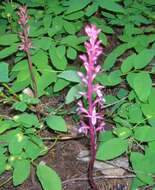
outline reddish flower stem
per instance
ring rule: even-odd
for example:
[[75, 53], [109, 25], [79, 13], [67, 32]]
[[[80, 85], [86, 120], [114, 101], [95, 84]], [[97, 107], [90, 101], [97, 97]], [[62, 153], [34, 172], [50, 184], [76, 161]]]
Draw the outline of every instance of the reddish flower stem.
[[88, 79], [88, 90], [87, 94], [88, 100], [88, 107], [89, 105], [88, 112], [90, 117], [89, 118], [89, 122], [88, 120], [90, 129], [89, 131], [90, 139], [90, 159], [88, 169], [88, 179], [91, 186], [93, 190], [98, 190], [98, 189], [95, 183], [93, 178], [93, 174], [94, 164], [96, 156], [96, 139], [95, 141], [96, 137], [95, 126], [93, 126], [92, 121], [93, 104], [92, 96], [93, 94], [93, 84], [92, 73], [93, 75], [92, 71], [94, 68], [94, 62], [92, 60], [91, 56], [89, 56], [89, 69], [87, 73]]

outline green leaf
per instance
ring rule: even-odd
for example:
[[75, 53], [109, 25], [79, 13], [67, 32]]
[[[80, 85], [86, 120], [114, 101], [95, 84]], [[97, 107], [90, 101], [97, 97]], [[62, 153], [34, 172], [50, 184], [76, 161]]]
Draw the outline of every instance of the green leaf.
[[99, 36], [99, 40], [101, 40], [103, 45], [105, 45], [106, 46], [108, 42], [107, 39], [106, 35], [102, 32], [101, 32]]
[[121, 66], [121, 69], [122, 73], [126, 73], [130, 71], [133, 67], [136, 55], [137, 54], [133, 54], [129, 56], [123, 61], [123, 62]]
[[74, 101], [80, 98], [82, 96], [78, 93], [81, 92], [82, 92], [83, 88], [83, 86], [79, 84], [76, 85], [72, 87], [71, 87], [66, 96], [65, 101], [66, 104], [69, 104]]
[[38, 126], [39, 125], [39, 121], [36, 115], [34, 114], [22, 113], [22, 114], [14, 116], [13, 119], [13, 120], [27, 128], [29, 128], [33, 126]]
[[100, 143], [100, 141], [103, 142], [109, 141], [109, 140], [114, 138], [114, 136], [112, 132], [113, 131], [103, 131], [105, 132], [100, 132], [99, 134], [99, 138], [98, 139]]
[[65, 120], [60, 116], [52, 115], [50, 116], [48, 116], [46, 120], [46, 122], [48, 126], [49, 127], [54, 130], [63, 132], [67, 132], [67, 128]]
[[46, 14], [45, 16], [44, 14], [43, 20], [43, 24], [46, 29], [47, 29], [51, 26], [52, 20], [52, 15], [50, 14]]
[[4, 48], [4, 49], [0, 51], [0, 59], [3, 59], [11, 55], [17, 51], [18, 47], [18, 45], [17, 44], [13, 44], [12, 46]]
[[69, 6], [70, 5], [65, 14], [69, 14], [77, 11], [82, 9], [88, 5], [91, 1], [92, 0], [78, 0], [80, 1], [74, 0], [70, 0]]
[[72, 47], [68, 47], [67, 52], [67, 57], [72, 60], [76, 59], [77, 55], [77, 51], [73, 48]]
[[27, 157], [28, 158], [32, 158], [30, 159], [34, 160], [39, 156], [44, 155], [47, 151], [46, 147], [44, 146], [45, 147], [38, 145], [35, 141], [34, 143], [33, 139], [29, 139], [31, 140], [28, 140], [24, 147], [25, 153]]
[[[146, 156], [140, 153], [136, 152], [132, 152], [130, 158], [130, 162], [131, 160], [132, 166], [133, 168], [136, 173], [137, 177], [142, 181], [148, 184], [153, 184], [153, 177], [151, 176], [152, 165], [151, 163]], [[147, 175], [150, 174], [151, 174], [151, 175]]]
[[27, 138], [23, 135], [24, 134], [20, 132], [16, 134], [11, 138], [11, 139], [9, 143], [9, 152], [14, 155], [17, 155], [21, 153], [23, 149], [23, 148], [27, 141], [26, 142]]
[[108, 86], [114, 86], [120, 83], [121, 81], [121, 76], [120, 78], [121, 72], [118, 70], [112, 72], [108, 75], [105, 73], [101, 74], [96, 77], [96, 80], [103, 85]]
[[96, 2], [94, 2], [86, 8], [85, 15], [88, 17], [92, 16], [96, 11], [97, 13], [98, 7], [98, 3]]
[[0, 82], [9, 82], [8, 71], [8, 64], [4, 62], [0, 62]]
[[122, 44], [115, 48], [107, 57], [104, 62], [103, 67], [105, 70], [109, 70], [113, 67], [115, 62], [116, 62], [118, 57], [119, 57], [127, 50], [131, 48], [134, 44], [134, 42], [129, 42], [131, 43]]
[[60, 70], [65, 70], [65, 69], [67, 65], [67, 60], [65, 56], [65, 53], [66, 49], [65, 51], [65, 46], [61, 45], [63, 46], [56, 47], [52, 47], [49, 51], [49, 53], [53, 66]]
[[8, 130], [17, 126], [17, 125], [14, 121], [10, 120], [0, 120], [0, 134], [1, 134]]
[[41, 49], [46, 50], [50, 49], [50, 45], [51, 46], [53, 41], [52, 40], [50, 37], [40, 37], [42, 38], [37, 38], [32, 41], [33, 46], [37, 49]]
[[155, 51], [150, 49], [145, 49], [142, 51], [135, 57], [134, 66], [136, 69], [141, 69], [148, 65], [151, 61], [153, 58], [155, 54]]
[[41, 182], [41, 184], [44, 190], [60, 190], [62, 189], [61, 182], [60, 178], [59, 177], [55, 171], [47, 166], [41, 163], [37, 166], [37, 172], [36, 172], [40, 182]]
[[135, 129], [134, 130], [134, 137], [135, 139], [140, 141], [143, 142], [147, 142], [155, 140], [155, 134], [154, 136], [155, 132], [155, 128], [153, 127], [152, 127], [145, 125], [146, 126], [138, 127]]
[[101, 8], [102, 6], [102, 8], [110, 11], [123, 13], [124, 11], [123, 7], [117, 3], [112, 0], [99, 0], [99, 4]]
[[46, 52], [42, 50], [39, 50], [37, 53], [32, 56], [32, 61], [35, 66], [39, 69], [41, 70], [47, 68], [48, 68], [48, 57]]
[[27, 109], [27, 104], [23, 102], [15, 102], [12, 106], [13, 109], [23, 112], [24, 111]]
[[128, 142], [125, 140], [118, 138], [115, 138], [111, 139], [105, 142], [100, 144], [98, 149], [97, 152], [96, 158], [99, 160], [108, 160], [113, 159], [124, 153], [127, 149], [128, 147]]
[[21, 94], [19, 95], [20, 101], [21, 101], [27, 104], [35, 104], [33, 105], [38, 104], [40, 103], [40, 100], [37, 98], [32, 97], [26, 94]]
[[77, 12], [69, 14], [64, 16], [64, 19], [69, 20], [76, 20], [84, 16], [84, 11], [77, 11]]
[[81, 82], [81, 80], [77, 73], [77, 71], [71, 70], [66, 70], [68, 71], [63, 71], [62, 73], [58, 75], [58, 77], [66, 80], [72, 82], [77, 82], [77, 83]]
[[63, 23], [64, 21], [62, 17], [63, 16], [57, 16], [53, 18], [52, 28], [51, 29], [49, 35], [50, 33], [50, 37], [51, 37], [61, 31], [63, 27]]
[[1, 46], [6, 45], [7, 46], [8, 45], [12, 45], [14, 43], [19, 41], [18, 35], [16, 34], [8, 34], [10, 33], [2, 35], [0, 37], [0, 45], [3, 45]]
[[129, 114], [128, 112], [129, 121], [132, 123], [141, 123], [145, 120], [144, 119], [142, 115], [142, 112], [139, 104], [132, 104], [134, 105], [130, 105], [128, 108], [128, 110]]
[[145, 72], [141, 72], [141, 73], [136, 74], [133, 82], [133, 87], [137, 95], [141, 101], [145, 102], [148, 98], [149, 94], [150, 96], [152, 86], [152, 82], [149, 74]]
[[0, 176], [5, 170], [5, 169], [7, 158], [4, 154], [0, 154]]
[[118, 102], [118, 100], [115, 96], [111, 95], [106, 95], [105, 97], [104, 95], [105, 103], [106, 105], [116, 103], [114, 102]]
[[125, 139], [131, 136], [132, 134], [132, 130], [126, 127], [118, 127], [120, 128], [115, 128], [113, 131], [113, 133], [119, 137], [120, 138]]
[[71, 22], [65, 21], [64, 19], [64, 29], [65, 29], [67, 33], [71, 34], [75, 34], [76, 30], [76, 29], [73, 23]]
[[58, 79], [55, 84], [54, 87], [54, 92], [57, 92], [63, 89], [70, 84], [70, 82], [63, 79]]
[[20, 185], [21, 184], [29, 177], [30, 171], [30, 161], [28, 160], [21, 159], [23, 160], [16, 160], [14, 165], [13, 176], [13, 182], [14, 186]]
[[37, 83], [38, 97], [42, 96], [45, 92], [44, 90], [52, 83], [55, 82], [57, 77], [55, 71], [51, 69], [49, 70], [43, 69], [45, 70], [40, 71], [42, 72], [42, 76], [37, 78]]

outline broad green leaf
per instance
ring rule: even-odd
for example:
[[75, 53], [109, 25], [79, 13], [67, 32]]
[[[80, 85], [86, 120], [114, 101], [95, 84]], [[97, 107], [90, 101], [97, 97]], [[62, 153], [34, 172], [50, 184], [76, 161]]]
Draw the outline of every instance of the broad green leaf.
[[74, 101], [80, 98], [81, 96], [82, 95], [78, 92], [82, 92], [83, 88], [83, 86], [79, 84], [76, 85], [72, 87], [71, 87], [66, 96], [65, 101], [66, 104], [69, 104]]
[[76, 30], [76, 29], [73, 23], [71, 22], [65, 21], [64, 19], [64, 29], [65, 29], [67, 33], [71, 34], [75, 34]]
[[126, 78], [128, 83], [130, 86], [130, 87], [134, 88], [134, 82], [136, 74], [137, 73], [130, 72], [129, 73]]
[[9, 73], [8, 68], [8, 64], [4, 62], [0, 62], [0, 82], [9, 82], [8, 71]]
[[51, 26], [52, 20], [52, 15], [50, 14], [46, 14], [45, 16], [44, 14], [43, 20], [43, 24], [46, 29], [47, 29]]
[[0, 120], [0, 134], [1, 134], [6, 131], [17, 126], [17, 125], [14, 121], [10, 120]]
[[117, 60], [117, 58], [121, 56], [125, 51], [131, 48], [134, 44], [134, 42], [130, 42], [128, 43], [122, 44], [116, 47], [107, 57], [104, 62], [103, 67], [105, 70], [110, 70], [114, 65]]
[[35, 104], [33, 105], [38, 104], [40, 103], [40, 100], [37, 98], [32, 97], [26, 94], [21, 94], [19, 95], [20, 101], [21, 101], [27, 104]]
[[29, 128], [33, 126], [39, 127], [37, 126], [39, 126], [39, 122], [37, 116], [34, 114], [22, 113], [22, 114], [14, 116], [13, 119], [14, 121], [24, 126], [24, 127]]
[[125, 139], [131, 136], [132, 134], [132, 130], [126, 127], [118, 127], [120, 128], [115, 128], [113, 131], [113, 133], [119, 137], [120, 138]]
[[70, 5], [65, 14], [69, 14], [77, 11], [82, 9], [88, 5], [91, 1], [92, 0], [78, 0], [80, 1], [74, 0], [70, 0], [69, 6]]
[[52, 83], [56, 81], [56, 77], [57, 77], [55, 72], [52, 69], [48, 70], [45, 69], [45, 70], [40, 71], [42, 72], [42, 76], [37, 78], [37, 83], [38, 97], [42, 96], [45, 92], [45, 89]]
[[70, 21], [75, 20], [76, 20], [84, 16], [84, 11], [78, 11], [73, 13], [72, 13], [64, 16], [65, 19], [68, 20], [72, 20]]
[[123, 62], [121, 66], [121, 71], [124, 73], [126, 73], [132, 69], [135, 61], [136, 54], [131, 54], [133, 55], [128, 56]]
[[40, 182], [44, 190], [62, 190], [62, 187], [60, 178], [56, 172], [51, 168], [42, 163], [40, 163], [37, 167], [37, 172], [36, 172]]
[[17, 80], [14, 82], [12, 88], [11, 86], [11, 90], [15, 93], [20, 91], [27, 87], [30, 83], [31, 81], [28, 75], [27, 78], [23, 80], [19, 81], [20, 80]]
[[16, 44], [11, 45], [13, 46], [7, 47], [5, 48], [0, 51], [0, 59], [3, 59], [13, 54], [17, 51], [18, 47], [18, 45]]
[[70, 84], [70, 82], [66, 80], [62, 79], [58, 79], [55, 84], [54, 87], [54, 92], [57, 92], [63, 89]]
[[77, 52], [74, 48], [70, 47], [68, 47], [67, 52], [67, 57], [72, 60], [75, 60], [77, 56]]
[[26, 144], [27, 140], [27, 138], [23, 135], [24, 134], [20, 132], [16, 134], [11, 138], [9, 145], [9, 150], [10, 154], [17, 155], [21, 153], [25, 144]]
[[101, 32], [99, 36], [99, 40], [101, 40], [103, 45], [105, 45], [106, 46], [108, 42], [106, 35], [102, 32]]
[[32, 39], [33, 46], [37, 49], [41, 49], [46, 50], [50, 49], [50, 45], [51, 46], [53, 42], [51, 38], [49, 37], [44, 37], [40, 38], [37, 38], [33, 40]]
[[113, 131], [103, 131], [105, 132], [100, 132], [99, 135], [98, 141], [101, 142], [99, 141], [104, 142], [109, 141], [109, 140], [114, 138], [114, 136], [112, 132]]
[[85, 15], [88, 17], [92, 16], [96, 11], [97, 13], [98, 7], [98, 3], [94, 1], [93, 3], [86, 8]]
[[29, 177], [30, 173], [30, 161], [28, 160], [21, 159], [23, 160], [16, 160], [14, 165], [13, 176], [13, 182], [14, 186], [20, 185], [21, 184]]
[[154, 128], [155, 124], [155, 105], [151, 103], [147, 104], [141, 104], [141, 108], [143, 113], [146, 117], [150, 125], [152, 125]]
[[14, 43], [19, 41], [18, 35], [16, 34], [8, 34], [10, 33], [2, 35], [0, 37], [0, 45], [3, 45], [1, 46], [6, 45], [7, 46], [8, 45], [12, 45]]
[[150, 96], [152, 86], [152, 82], [149, 74], [145, 72], [141, 72], [141, 73], [136, 74], [133, 82], [133, 87], [137, 95], [141, 101], [145, 102], [148, 98], [149, 94]]
[[107, 104], [112, 104], [118, 101], [118, 100], [115, 96], [111, 95], [106, 95], [105, 97], [104, 95], [105, 103], [105, 104], [109, 105]]
[[12, 106], [13, 109], [23, 112], [24, 111], [27, 109], [27, 104], [23, 102], [15, 102]]
[[120, 83], [121, 81], [121, 76], [120, 78], [121, 72], [118, 70], [112, 72], [108, 75], [105, 73], [103, 73], [97, 76], [96, 79], [97, 81], [103, 85], [108, 86], [114, 86]]
[[0, 176], [5, 170], [7, 158], [4, 154], [0, 154]]
[[80, 77], [78, 76], [77, 71], [73, 70], [66, 70], [68, 71], [63, 71], [62, 73], [58, 75], [58, 78], [61, 78], [71, 82], [75, 82], [80, 83], [81, 81]]
[[13, 72], [24, 70], [26, 70], [28, 73], [29, 69], [28, 62], [25, 58], [24, 60], [22, 60], [18, 62], [13, 66], [12, 71]]
[[112, 0], [99, 0], [99, 4], [101, 8], [102, 7], [104, 9], [115, 12], [119, 12], [123, 13], [124, 11], [123, 7], [117, 3]]
[[56, 47], [52, 47], [49, 51], [50, 56], [53, 66], [57, 68], [56, 69], [62, 70], [66, 70], [65, 69], [67, 65], [67, 60], [65, 56], [65, 46], [61, 45], [63, 46]]
[[155, 128], [153, 127], [151, 127], [146, 125], [144, 126], [135, 128], [134, 131], [134, 137], [137, 141], [138, 140], [142, 142], [146, 142], [153, 141], [155, 140], [155, 134], [154, 136], [155, 132]]
[[24, 147], [25, 153], [27, 157], [33, 159], [31, 160], [35, 160], [38, 156], [45, 154], [47, 150], [45, 150], [45, 147], [40, 146], [33, 141], [33, 138], [32, 141], [28, 140], [28, 141], [25, 145]]
[[66, 132], [67, 130], [66, 122], [65, 121], [61, 116], [51, 115], [47, 117], [46, 122], [49, 128], [50, 128], [57, 131]]
[[134, 170], [137, 176], [141, 181], [146, 183], [149, 184], [153, 184], [153, 179], [151, 175], [149, 175], [147, 174], [151, 174], [152, 168], [152, 164], [146, 156], [140, 153], [136, 152], [132, 152], [130, 158], [131, 163]]
[[128, 113], [129, 121], [132, 123], [141, 123], [145, 120], [144, 119], [142, 115], [142, 111], [139, 104], [132, 104], [134, 105], [130, 105], [128, 108]]
[[155, 51], [150, 49], [145, 49], [142, 51], [135, 57], [134, 66], [136, 69], [141, 69], [148, 65], [151, 61], [153, 58], [155, 54]]
[[39, 69], [40, 69], [41, 72], [43, 70], [41, 69], [46, 69], [48, 65], [48, 57], [46, 52], [42, 50], [39, 50], [37, 53], [32, 56], [32, 61], [35, 66]]
[[120, 88], [117, 94], [117, 97], [120, 99], [127, 96], [128, 94], [128, 90], [124, 89], [125, 88]]
[[50, 33], [50, 36], [52, 36], [56, 34], [62, 30], [63, 26], [63, 20], [62, 16], [57, 16], [55, 17], [54, 17], [52, 21], [53, 21], [52, 26]]
[[127, 141], [120, 138], [114, 138], [112, 139], [111, 139], [103, 143], [100, 143], [99, 148], [98, 147], [96, 158], [99, 160], [110, 160], [115, 158], [119, 156], [124, 153], [127, 149], [128, 147], [128, 143]]

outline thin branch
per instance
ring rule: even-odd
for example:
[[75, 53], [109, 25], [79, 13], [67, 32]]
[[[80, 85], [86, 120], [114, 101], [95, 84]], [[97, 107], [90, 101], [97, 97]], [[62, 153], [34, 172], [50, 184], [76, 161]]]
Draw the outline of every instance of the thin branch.
[[[132, 178], [136, 177], [136, 176], [132, 174], [132, 175], [117, 176], [107, 176], [103, 175], [95, 177], [94, 176], [94, 180], [105, 179], [121, 179]], [[61, 183], [64, 184], [75, 182], [82, 181], [87, 181], [88, 179], [88, 177], [83, 178], [81, 177], [77, 178], [75, 178], [66, 180]]]
[[0, 188], [7, 184], [12, 178], [12, 176], [10, 177], [5, 181], [1, 183], [0, 184]]

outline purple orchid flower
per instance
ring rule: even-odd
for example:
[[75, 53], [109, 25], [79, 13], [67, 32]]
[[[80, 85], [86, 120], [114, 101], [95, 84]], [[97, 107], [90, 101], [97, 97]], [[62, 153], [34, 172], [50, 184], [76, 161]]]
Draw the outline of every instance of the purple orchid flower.
[[25, 6], [21, 6], [19, 9], [18, 13], [19, 17], [18, 23], [19, 23], [22, 29], [22, 32], [19, 33], [19, 36], [21, 40], [21, 45], [20, 43], [19, 49], [24, 51], [27, 52], [28, 52], [31, 47], [32, 49], [32, 44], [30, 39], [28, 38], [29, 32], [29, 26], [27, 25], [28, 21], [27, 7]]
[[[97, 64], [97, 60], [98, 58], [102, 53], [101, 41], [97, 39], [101, 29], [97, 29], [95, 25], [85, 26], [85, 31], [89, 38], [89, 42], [85, 42], [85, 46], [87, 53], [87, 55], [84, 54], [79, 56], [83, 63], [86, 70], [86, 76], [82, 73], [78, 72], [78, 74], [81, 79], [81, 80], [86, 87], [87, 90], [86, 93], [81, 92], [85, 97], [87, 100], [88, 104], [88, 108], [86, 109], [83, 104], [81, 100], [78, 103], [78, 113], [82, 115], [82, 116], [86, 118], [86, 122], [82, 121], [80, 125], [79, 131], [80, 133], [84, 133], [85, 135], [89, 134], [90, 136], [91, 153], [91, 157], [88, 170], [88, 176], [90, 184], [93, 189], [93, 190], [97, 190], [98, 189], [93, 179], [93, 168], [96, 155], [96, 146], [97, 148], [96, 141], [96, 134], [99, 132], [104, 130], [105, 125], [104, 118], [103, 114], [101, 114], [101, 109], [103, 109], [103, 105], [105, 101], [103, 95], [102, 89], [105, 87], [98, 84], [94, 84], [94, 80], [96, 76], [101, 70], [101, 66]], [[93, 95], [96, 94], [96, 98], [94, 100]]]

